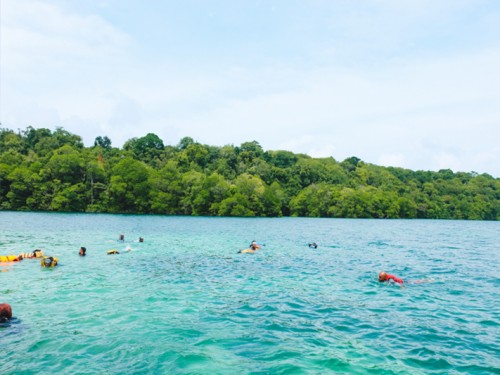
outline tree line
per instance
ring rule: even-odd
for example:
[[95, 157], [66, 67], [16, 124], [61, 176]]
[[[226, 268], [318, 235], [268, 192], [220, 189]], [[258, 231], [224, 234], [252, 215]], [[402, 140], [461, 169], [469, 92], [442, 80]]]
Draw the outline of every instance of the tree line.
[[352, 156], [340, 162], [332, 158], [316, 158], [283, 150], [266, 151], [255, 141], [243, 143], [239, 146], [227, 145], [219, 147], [201, 144], [188, 137], [182, 138], [176, 146], [166, 145], [157, 135], [150, 133], [142, 137], [129, 139], [121, 148], [113, 147], [109, 137], [98, 136], [92, 147], [85, 147], [80, 137], [59, 127], [54, 131], [30, 126], [23, 130], [0, 129], [0, 210], [81, 212], [139, 213], [182, 215], [237, 216], [265, 216], [270, 217], [289, 216], [355, 218], [408, 218], [500, 220], [500, 179], [474, 172], [454, 172], [448, 169], [437, 171], [414, 171], [401, 168], [376, 166]]

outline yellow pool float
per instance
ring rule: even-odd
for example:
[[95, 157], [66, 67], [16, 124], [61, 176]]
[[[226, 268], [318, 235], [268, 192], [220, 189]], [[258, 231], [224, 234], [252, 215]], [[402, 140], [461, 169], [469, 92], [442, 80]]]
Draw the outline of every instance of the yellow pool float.
[[4, 263], [17, 262], [23, 259], [21, 257], [14, 255], [3, 255], [1, 256], [0, 257], [0, 263]]

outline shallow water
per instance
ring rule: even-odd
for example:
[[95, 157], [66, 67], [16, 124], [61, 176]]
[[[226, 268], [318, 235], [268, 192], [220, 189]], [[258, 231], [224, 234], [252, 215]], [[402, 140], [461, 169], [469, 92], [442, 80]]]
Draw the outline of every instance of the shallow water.
[[[16, 254], [42, 248], [46, 254], [59, 257], [60, 265], [52, 269], [41, 269], [39, 261], [30, 259], [0, 269], [0, 302], [11, 303], [15, 317], [10, 323], [0, 325], [0, 374], [83, 373], [114, 374], [258, 374], [313, 374], [336, 373], [376, 374], [483, 374], [500, 373], [500, 304], [499, 300], [500, 224], [495, 222], [312, 219], [290, 218], [271, 219], [216, 218], [88, 214], [65, 214], [0, 212], [0, 255]], [[383, 269], [409, 281], [405, 288], [377, 283], [377, 273]], [[255, 254], [236, 254], [254, 239], [263, 244], [263, 249]], [[78, 257], [79, 246], [87, 246], [87, 257]], [[315, 251], [306, 246], [312, 240], [320, 245]], [[119, 249], [120, 255], [105, 255], [108, 249]], [[120, 233], [125, 234], [125, 243], [116, 241]], [[431, 281], [418, 284], [410, 283], [421, 278]], [[144, 243], [136, 242], [140, 235], [146, 239]]]

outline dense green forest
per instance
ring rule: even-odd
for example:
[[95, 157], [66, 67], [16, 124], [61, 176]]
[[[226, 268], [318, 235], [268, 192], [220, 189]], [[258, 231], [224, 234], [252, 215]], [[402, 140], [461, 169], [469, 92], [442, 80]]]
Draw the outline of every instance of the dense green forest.
[[43, 128], [36, 129], [31, 126], [23, 130], [0, 129], [0, 210], [7, 210], [174, 214], [183, 215], [254, 216], [298, 216], [352, 218], [422, 218], [498, 220], [500, 216], [500, 179], [485, 174], [454, 172], [450, 170], [420, 171], [373, 165], [354, 157], [339, 162], [332, 158], [315, 158], [282, 150], [265, 152], [257, 141], [219, 147], [201, 144], [188, 137], [183, 138], [176, 146], [165, 145], [157, 135], [150, 133], [143, 137], [129, 139], [121, 149], [112, 146], [109, 137], [97, 136], [93, 147], [84, 147], [81, 137], [58, 127], [55, 131]]

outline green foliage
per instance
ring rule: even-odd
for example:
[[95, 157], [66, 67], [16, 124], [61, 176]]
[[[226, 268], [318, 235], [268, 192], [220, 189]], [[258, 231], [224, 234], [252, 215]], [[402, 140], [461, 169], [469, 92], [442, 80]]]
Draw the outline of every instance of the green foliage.
[[268, 153], [270, 156], [270, 163], [275, 166], [281, 168], [289, 168], [293, 166], [298, 160], [298, 156], [293, 153], [289, 151], [285, 151], [280, 150], [276, 151], [271, 151]]
[[148, 180], [149, 176], [149, 172], [147, 166], [141, 162], [128, 157], [126, 157], [114, 166], [110, 180], [109, 195], [109, 212], [133, 212], [144, 213], [149, 211], [149, 199], [150, 185]]
[[178, 210], [183, 191], [181, 185], [181, 175], [178, 169], [177, 163], [173, 161], [169, 161], [161, 170], [152, 172], [150, 179], [151, 183], [151, 210], [153, 213], [166, 214], [174, 214], [179, 213]]
[[111, 141], [107, 136], [101, 137], [103, 136], [99, 136], [95, 138], [94, 146], [98, 146], [104, 149], [110, 149], [111, 147]]
[[22, 153], [25, 148], [25, 143], [21, 135], [15, 133], [11, 130], [7, 129], [0, 129], [0, 150], [3, 150], [3, 152], [9, 151], [13, 151], [17, 152]]
[[56, 179], [64, 183], [70, 183], [75, 184], [83, 181], [84, 171], [84, 162], [82, 157], [80, 151], [75, 149], [68, 145], [66, 145], [56, 150], [45, 165], [41, 172], [42, 176], [49, 180], [54, 180]]
[[204, 180], [198, 193], [193, 200], [193, 213], [197, 215], [212, 215], [217, 213], [220, 203], [229, 197], [231, 192], [231, 186], [224, 177], [215, 172]]
[[257, 141], [246, 142], [237, 147], [230, 145], [218, 147], [201, 144], [186, 136], [175, 146], [165, 146], [159, 137], [151, 133], [143, 137], [129, 139], [122, 149], [113, 148], [108, 137], [96, 137], [93, 147], [85, 148], [80, 137], [58, 128], [53, 132], [47, 129], [30, 127], [18, 133], [8, 129], [0, 129], [0, 210], [28, 210], [145, 213], [197, 215], [258, 216], [292, 216], [374, 218], [429, 218], [483, 220], [500, 220], [500, 180], [487, 174], [455, 172], [448, 169], [437, 171], [413, 171], [401, 168], [386, 168], [367, 163], [353, 156], [339, 163], [332, 158], [315, 158], [282, 150], [265, 152]]
[[139, 138], [133, 138], [127, 141], [124, 146], [124, 149], [132, 152], [135, 157], [140, 160], [146, 162], [151, 162], [160, 157], [161, 154], [164, 149], [164, 145], [162, 140], [156, 135], [152, 133], [148, 133], [146, 136]]

